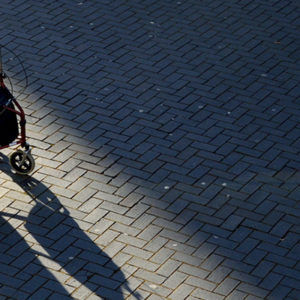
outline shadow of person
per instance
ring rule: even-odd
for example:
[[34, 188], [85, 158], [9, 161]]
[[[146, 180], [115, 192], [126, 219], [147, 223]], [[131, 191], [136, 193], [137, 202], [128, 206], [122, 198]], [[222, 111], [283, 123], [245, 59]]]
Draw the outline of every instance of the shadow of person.
[[[63, 300], [68, 295], [68, 291], [58, 282], [54, 275], [45, 268], [37, 257], [38, 253], [30, 248], [28, 244], [18, 232], [5, 218], [13, 215], [5, 214], [0, 212], [0, 299], [34, 299], [39, 300], [51, 297], [51, 294], [61, 295]], [[55, 293], [48, 289], [49, 285], [55, 285]]]
[[[8, 212], [0, 212], [0, 299], [34, 299], [38, 300], [51, 298], [52, 296], [59, 295], [61, 299], [66, 298], [69, 294], [65, 288], [52, 273], [47, 270], [39, 258], [41, 256], [45, 257], [45, 253], [40, 253], [30, 247], [30, 244], [25, 241], [24, 236], [19, 233], [25, 230], [16, 230], [15, 227], [18, 227], [28, 219], [14, 213], [15, 209]], [[9, 174], [8, 165], [0, 164], [0, 172], [4, 171]], [[51, 290], [50, 286], [55, 286], [55, 290]], [[0, 154], [0, 163], [3, 157]], [[1, 200], [6, 201], [3, 197]], [[14, 223], [12, 227], [11, 222]]]
[[[78, 289], [71, 296], [82, 299], [89, 296], [92, 292], [102, 299], [110, 299], [119, 300], [124, 299], [123, 290], [132, 295], [137, 299], [141, 299], [139, 294], [131, 290], [123, 273], [107, 254], [102, 251], [84, 231], [82, 231], [78, 225], [70, 215], [68, 210], [63, 206], [58, 199], [44, 184], [32, 177], [28, 176], [18, 176], [11, 172], [9, 168], [2, 166], [0, 169], [11, 177], [13, 181], [19, 185], [34, 201], [34, 206], [26, 217], [25, 228], [45, 251], [46, 255], [40, 258], [47, 268], [59, 271], [63, 268], [63, 273], [69, 274], [73, 280], [70, 284]], [[2, 161], [7, 162], [8, 158], [2, 155]]]

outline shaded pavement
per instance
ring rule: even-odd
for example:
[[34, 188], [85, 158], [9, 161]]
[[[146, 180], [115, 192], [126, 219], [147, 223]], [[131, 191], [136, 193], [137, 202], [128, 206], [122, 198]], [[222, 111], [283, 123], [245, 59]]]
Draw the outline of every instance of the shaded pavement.
[[[193, 1], [120, 0], [106, 1], [7, 1], [0, 3], [1, 33], [0, 41], [23, 59], [29, 82], [28, 88], [22, 92], [25, 82], [22, 68], [11, 53], [4, 53], [4, 67], [14, 84], [15, 94], [26, 111], [28, 132], [37, 166], [31, 178], [20, 178], [11, 174], [6, 162], [2, 162], [0, 170], [1, 250], [12, 255], [11, 247], [26, 249], [19, 259], [3, 256], [1, 275], [20, 276], [9, 283], [2, 277], [0, 295], [4, 298], [30, 298], [36, 293], [77, 299], [181, 299], [289, 299], [299, 299], [299, 229], [300, 169], [299, 38], [299, 7], [296, 1]], [[30, 271], [36, 268], [39, 275], [34, 283]]]

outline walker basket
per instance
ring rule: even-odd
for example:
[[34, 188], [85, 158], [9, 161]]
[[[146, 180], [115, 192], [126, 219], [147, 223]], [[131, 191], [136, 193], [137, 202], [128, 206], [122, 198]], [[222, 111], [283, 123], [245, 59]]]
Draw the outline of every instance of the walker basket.
[[0, 146], [4, 146], [8, 145], [14, 141], [18, 136], [19, 132], [17, 118], [16, 113], [13, 112], [6, 108], [14, 109], [14, 106], [12, 102], [7, 105], [7, 104], [12, 97], [10, 93], [6, 88], [0, 87]]

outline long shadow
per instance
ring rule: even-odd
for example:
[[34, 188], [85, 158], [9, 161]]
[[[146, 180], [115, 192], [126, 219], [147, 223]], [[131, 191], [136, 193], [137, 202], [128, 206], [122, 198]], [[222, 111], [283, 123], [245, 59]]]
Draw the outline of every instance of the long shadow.
[[[282, 18], [280, 12], [285, 10], [281, 7], [287, 5], [287, 9], [290, 4], [273, 3], [274, 21], [275, 27], [271, 26], [267, 31], [268, 23], [273, 21], [269, 13], [265, 14], [269, 5], [255, 1], [243, 3], [236, 1], [231, 1], [227, 4], [218, 6], [219, 1], [211, 1], [211, 5], [206, 6], [209, 1], [200, 2], [192, 1], [182, 2], [183, 5], [178, 6], [179, 11], [165, 14], [166, 8], [158, 10], [156, 4], [152, 7], [162, 14], [160, 19], [155, 11], [151, 11], [152, 3], [160, 3], [156, 1], [141, 1], [135, 21], [125, 27], [121, 18], [119, 27], [117, 18], [113, 24], [110, 19], [114, 9], [121, 1], [113, 1], [106, 3], [99, 1], [93, 11], [99, 11], [100, 15], [105, 14], [102, 23], [89, 34], [84, 34], [76, 39], [73, 35], [67, 36], [69, 27], [63, 33], [63, 28], [59, 29], [56, 34], [50, 28], [48, 34], [55, 43], [62, 41], [62, 36], [65, 40], [65, 50], [62, 42], [58, 44], [67, 53], [61, 59], [61, 64], [57, 61], [54, 66], [51, 62], [51, 57], [44, 54], [48, 50], [45, 49], [40, 53], [30, 55], [31, 51], [24, 50], [26, 55], [26, 61], [32, 72], [31, 80], [36, 83], [30, 87], [30, 93], [34, 95], [36, 91], [40, 90], [46, 93], [43, 100], [47, 101], [48, 108], [55, 110], [53, 117], [60, 116], [68, 108], [73, 110], [79, 101], [88, 107], [87, 112], [94, 113], [94, 102], [84, 98], [80, 95], [69, 102], [67, 106], [62, 109], [62, 105], [66, 100], [65, 94], [58, 96], [43, 86], [52, 87], [55, 82], [58, 86], [58, 91], [64, 92], [67, 88], [61, 85], [64, 81], [68, 81], [68, 76], [73, 77], [74, 82], [89, 96], [95, 91], [96, 96], [104, 100], [103, 104], [97, 103], [100, 108], [108, 106], [108, 111], [102, 112], [99, 108], [99, 116], [90, 119], [98, 123], [100, 135], [102, 129], [107, 132], [107, 137], [96, 138], [98, 133], [96, 129], [85, 137], [95, 148], [100, 148], [107, 138], [108, 149], [114, 149], [113, 155], [122, 157], [116, 162], [117, 168], [124, 169], [129, 166], [121, 164], [127, 156], [119, 137], [116, 133], [118, 129], [123, 133], [126, 123], [119, 123], [115, 126], [106, 121], [107, 112], [118, 113], [120, 105], [124, 102], [127, 111], [132, 109], [132, 119], [129, 113], [127, 118], [129, 130], [121, 137], [125, 139], [128, 135], [132, 134], [132, 140], [129, 144], [135, 145], [136, 140], [141, 140], [136, 155], [140, 155], [140, 151], [147, 151], [146, 155], [140, 162], [143, 167], [148, 167], [148, 159], [153, 155], [151, 166], [161, 164], [160, 156], [167, 156], [169, 152], [164, 153], [163, 147], [157, 147], [154, 152], [147, 150], [149, 145], [148, 140], [142, 141], [143, 134], [147, 134], [151, 137], [153, 129], [152, 124], [144, 121], [148, 114], [143, 114], [140, 121], [140, 117], [134, 113], [136, 103], [153, 111], [148, 117], [159, 118], [159, 101], [156, 105], [153, 100], [156, 96], [150, 97], [152, 90], [148, 88], [144, 94], [138, 90], [137, 95], [133, 94], [132, 100], [127, 94], [133, 89], [130, 84], [126, 85], [122, 80], [122, 85], [115, 90], [114, 84], [119, 82], [116, 71], [122, 72], [121, 67], [124, 61], [123, 73], [126, 73], [124, 78], [129, 77], [127, 82], [143, 80], [143, 76], [148, 77], [145, 82], [152, 86], [159, 86], [158, 100], [161, 99], [162, 109], [161, 116], [163, 116], [163, 108], [169, 107], [170, 116], [166, 115], [166, 120], [175, 115], [175, 121], [181, 123], [177, 130], [172, 131], [173, 137], [169, 136], [170, 142], [179, 153], [182, 148], [183, 155], [170, 154], [170, 165], [174, 171], [166, 170], [172, 172], [166, 176], [166, 180], [173, 177], [173, 181], [180, 182], [179, 192], [189, 195], [182, 199], [170, 189], [164, 200], [168, 199], [173, 202], [170, 208], [166, 202], [165, 210], [171, 212], [176, 212], [176, 218], [174, 223], [174, 230], [178, 224], [188, 224], [183, 230], [194, 239], [189, 244], [198, 249], [197, 256], [204, 260], [200, 267], [208, 270], [213, 274], [213, 268], [220, 263], [221, 268], [230, 269], [234, 271], [236, 279], [250, 283], [254, 286], [258, 286], [260, 281], [265, 277], [264, 271], [269, 272], [267, 266], [274, 265], [275, 274], [271, 273], [270, 279], [277, 278], [279, 273], [291, 275], [296, 273], [280, 270], [283, 261], [289, 263], [293, 266], [292, 261], [288, 262], [288, 255], [284, 254], [280, 257], [277, 252], [281, 253], [290, 250], [296, 243], [296, 238], [293, 231], [282, 230], [283, 239], [286, 235], [285, 249], [274, 248], [274, 253], [272, 247], [277, 234], [282, 234], [279, 229], [274, 237], [267, 226], [273, 226], [282, 219], [284, 224], [296, 222], [296, 218], [292, 219], [294, 215], [293, 202], [282, 197], [277, 197], [275, 187], [270, 186], [260, 193], [254, 193], [254, 188], [258, 186], [253, 178], [247, 176], [262, 175], [257, 165], [264, 162], [254, 158], [251, 153], [247, 154], [248, 141], [247, 136], [251, 137], [253, 144], [256, 138], [262, 139], [256, 147], [265, 153], [266, 161], [273, 160], [272, 156], [277, 150], [272, 154], [267, 148], [279, 141], [278, 153], [282, 152], [286, 158], [291, 158], [289, 163], [294, 167], [292, 152], [296, 153], [297, 148], [282, 147], [290, 145], [294, 135], [295, 142], [296, 133], [292, 134], [288, 132], [297, 118], [291, 113], [290, 107], [286, 112], [284, 108], [274, 119], [274, 126], [279, 129], [275, 134], [269, 133], [271, 123], [267, 122], [263, 126], [264, 120], [272, 120], [271, 115], [271, 106], [276, 105], [285, 107], [289, 100], [288, 93], [293, 81], [289, 70], [289, 61], [293, 64], [295, 52], [293, 47], [287, 46], [293, 39], [294, 33], [290, 32], [291, 27], [288, 26], [288, 18], [281, 22]], [[222, 193], [213, 196], [216, 188], [220, 188], [224, 178], [229, 180], [227, 173], [219, 171], [222, 164], [212, 164], [213, 158], [208, 157], [217, 153], [210, 144], [212, 140], [220, 155], [224, 156], [224, 165], [228, 167], [239, 180], [233, 179], [232, 189], [229, 183]], [[90, 67], [85, 63], [86, 55], [81, 53], [77, 47], [79, 43], [88, 45], [89, 50], [94, 51], [95, 55], [99, 53], [108, 53], [103, 59], [95, 58], [95, 64], [91, 63]], [[167, 84], [163, 78], [172, 73], [187, 74], [187, 78], [183, 75], [182, 80], [191, 81], [185, 86], [177, 86], [171, 89], [166, 88], [172, 84]], [[46, 211], [38, 202], [35, 208], [41, 208], [32, 214], [30, 229], [39, 230], [39, 224], [43, 224], [47, 218], [42, 216], [43, 222], [34, 224], [37, 217], [41, 217], [42, 211]], [[128, 68], [135, 70], [144, 70], [140, 79], [136, 72], [127, 72], [126, 55], [119, 59], [123, 41], [124, 49], [128, 50], [128, 61], [131, 56], [141, 58], [128, 63]], [[108, 42], [111, 46], [106, 46], [105, 37], [99, 39], [107, 26], [111, 26], [112, 31], [123, 33], [114, 42], [109, 35]], [[252, 21], [246, 16], [253, 11], [261, 11], [261, 19], [270, 19], [264, 23], [267, 27], [259, 29], [255, 17]], [[180, 177], [176, 174], [179, 167], [176, 162], [171, 161], [178, 157], [187, 161], [186, 168], [188, 172]], [[241, 33], [236, 27], [239, 21], [243, 21], [243, 16], [249, 23], [247, 29], [250, 35]], [[151, 205], [155, 207], [161, 207], [161, 197], [154, 194], [154, 187], [150, 194]], [[65, 115], [63, 120], [68, 128], [73, 130], [74, 136], [81, 136], [83, 131], [75, 128], [72, 123], [68, 124], [69, 116]], [[140, 38], [144, 30], [145, 38], [150, 31], [153, 44], [149, 43], [149, 50], [145, 45], [145, 40]], [[247, 185], [244, 193], [239, 192], [238, 184], [242, 185], [243, 181], [250, 181], [253, 186]], [[69, 0], [70, 4], [66, 18], [70, 15], [79, 19], [73, 9], [73, 2]], [[187, 132], [190, 138], [182, 139], [182, 143], [178, 143], [175, 139], [176, 135], [180, 136], [183, 132]], [[44, 242], [40, 242], [45, 248], [55, 256], [54, 245], [48, 245]], [[175, 29], [180, 27], [177, 38], [178, 42], [169, 38], [173, 35], [172, 28]], [[206, 206], [198, 195], [207, 195], [211, 202]], [[158, 46], [160, 55], [167, 55], [163, 58], [158, 56], [152, 60], [153, 52]], [[32, 37], [36, 36], [36, 29], [31, 28], [25, 33]], [[136, 7], [136, 1], [129, 1], [118, 8], [125, 8], [129, 3], [132, 7]], [[196, 213], [190, 217], [191, 223], [184, 220], [189, 218], [183, 213], [187, 207], [187, 213]], [[193, 185], [202, 190], [202, 184], [205, 180], [206, 185], [202, 192], [192, 190]], [[86, 66], [86, 71], [81, 72], [81, 70], [74, 75], [77, 66]], [[108, 78], [116, 79], [113, 84], [107, 86], [112, 90], [102, 88], [109, 83]], [[153, 134], [166, 134], [167, 130], [172, 130], [172, 125], [170, 129], [158, 130]], [[72, 57], [68, 55], [70, 46], [77, 49]], [[184, 144], [190, 142], [192, 147], [186, 146], [196, 152], [184, 150]], [[228, 228], [225, 238], [223, 237], [224, 231], [218, 230], [218, 226], [223, 228], [225, 222], [224, 228]], [[103, 166], [108, 164], [105, 155], [107, 151], [103, 150]], [[160, 22], [170, 15], [169, 22], [158, 26]], [[135, 130], [140, 127], [145, 127], [139, 137]], [[70, 256], [65, 256], [63, 264], [71, 263]], [[176, 108], [177, 104], [184, 114], [181, 121], [181, 113], [177, 113]], [[242, 148], [243, 154], [232, 149], [233, 144], [237, 148]], [[31, 17], [36, 21], [40, 19], [39, 15], [33, 13]], [[21, 50], [23, 46], [16, 38], [14, 42]], [[275, 280], [276, 289], [286, 290], [285, 286], [277, 285]], [[144, 82], [142, 84], [136, 83], [133, 87], [144, 88]], [[116, 123], [123, 118], [119, 113], [115, 118]], [[81, 30], [85, 29], [84, 24], [79, 22], [77, 25]], [[144, 188], [140, 181], [129, 181], [133, 183]], [[181, 35], [185, 46], [181, 48], [179, 36]], [[70, 239], [74, 237], [73, 233], [69, 232], [65, 235]], [[280, 62], [278, 68], [273, 66], [276, 62], [276, 56]], [[281, 133], [291, 137], [283, 141], [283, 135], [280, 139]], [[214, 24], [210, 24], [214, 12], [216, 16]], [[255, 294], [265, 298], [263, 293], [258, 290]], [[144, 23], [140, 30], [136, 30], [138, 23]], [[117, 59], [118, 63], [110, 62], [108, 58]], [[172, 47], [178, 48], [178, 54], [172, 51]], [[197, 177], [201, 179], [194, 184], [192, 180]], [[35, 100], [27, 100], [26, 104], [35, 103]], [[191, 27], [187, 26], [189, 17], [191, 17]], [[234, 118], [226, 118], [229, 111]], [[80, 253], [73, 261], [80, 261]], [[236, 165], [235, 170], [231, 170], [230, 164]], [[37, 196], [38, 192], [33, 192], [40, 201], [42, 196]], [[98, 63], [100, 72], [94, 71]], [[131, 121], [137, 118], [136, 122], [130, 127]], [[80, 116], [81, 110], [77, 114], [73, 111], [75, 117]], [[38, 68], [37, 61], [41, 63], [40, 72]], [[289, 277], [285, 277], [281, 282], [288, 281]], [[214, 179], [222, 181], [215, 185]], [[47, 34], [47, 25], [42, 34]], [[178, 58], [182, 58], [182, 63], [178, 64]], [[66, 62], [70, 62], [67, 73]], [[224, 133], [218, 131], [225, 126]], [[94, 46], [90, 47], [91, 41], [95, 41]], [[265, 249], [259, 249], [261, 242]], [[257, 127], [257, 135], [252, 134]], [[260, 255], [265, 255], [263, 259], [259, 260]], [[202, 128], [204, 135], [204, 141], [202, 141]], [[85, 254], [93, 251], [83, 250]], [[32, 233], [38, 235], [46, 236], [41, 233]], [[22, 15], [21, 23], [26, 19]], [[206, 72], [211, 64], [211, 71]], [[207, 76], [214, 76], [209, 81]], [[86, 84], [86, 77], [91, 81]], [[290, 121], [283, 121], [289, 116]], [[249, 164], [249, 169], [242, 171]], [[173, 3], [167, 0], [166, 5]], [[218, 42], [218, 31], [221, 35]], [[22, 33], [17, 26], [16, 31]], [[239, 146], [245, 144], [246, 149]], [[263, 286], [269, 288], [264, 281]], [[251, 196], [246, 195], [252, 190]], [[161, 7], [166, 4], [161, 1]], [[137, 64], [137, 69], [131, 66]], [[201, 165], [202, 158], [205, 167]], [[62, 216], [57, 212], [57, 218]], [[224, 262], [219, 261], [224, 256]], [[270, 112], [266, 110], [270, 105]], [[184, 118], [190, 114], [191, 118]], [[238, 174], [245, 174], [244, 178]], [[278, 210], [276, 205], [282, 206]], [[66, 224], [65, 220], [59, 224]], [[87, 281], [93, 283], [92, 278]], [[17, 15], [14, 21], [18, 22]], [[202, 143], [205, 148], [202, 152]], [[278, 162], [279, 169], [282, 163]], [[202, 106], [204, 104], [204, 108], [198, 111]], [[199, 134], [199, 138], [195, 135], [193, 133]], [[244, 290], [248, 293], [246, 285]], [[125, 35], [120, 29], [125, 30]], [[41, 91], [36, 94], [41, 96]], [[293, 96], [290, 101], [295, 101]], [[292, 280], [289, 285], [294, 285]], [[155, 22], [147, 22], [155, 19]], [[247, 96], [247, 90], [251, 96]], [[76, 245], [76, 249], [82, 249]], [[48, 69], [45, 73], [43, 68]], [[282, 88], [283, 94], [278, 87]], [[50, 234], [51, 230], [45, 231]], [[192, 111], [194, 106], [196, 112]], [[271, 198], [273, 191], [275, 195]], [[271, 246], [267, 247], [269, 241]], [[62, 260], [58, 255], [57, 259]], [[271, 37], [275, 43], [271, 42]], [[268, 59], [268, 55], [273, 56]], [[221, 95], [216, 100], [217, 95]], [[226, 137], [231, 138], [226, 141]], [[279, 175], [284, 178], [284, 174]], [[255, 277], [252, 272], [256, 272]], [[227, 90], [222, 91], [223, 87]], [[162, 122], [163, 118], [157, 123]], [[193, 11], [188, 8], [189, 5]], [[220, 11], [223, 6], [223, 12]], [[129, 49], [126, 43], [130, 45]], [[287, 223], [284, 222], [287, 217]], [[64, 74], [59, 76], [56, 74]], [[50, 52], [52, 47], [49, 47]]]
[[[6, 214], [0, 212], [0, 300], [4, 295], [9, 299], [37, 299], [45, 299], [53, 294], [48, 288], [49, 285], [55, 286], [56, 293], [54, 294], [59, 295], [63, 298], [68, 295], [67, 291], [57, 280], [52, 273], [45, 268], [37, 256], [38, 253], [31, 249], [28, 244], [12, 225], [5, 220], [4, 216], [8, 217], [13, 215]], [[38, 283], [43, 286], [41, 289], [36, 288]]]
[[[58, 271], [62, 269], [88, 289], [80, 290], [80, 294], [74, 296], [81, 298], [89, 295], [90, 291], [102, 298], [119, 300], [124, 299], [123, 292], [125, 289], [137, 299], [141, 299], [139, 294], [132, 291], [129, 286], [123, 273], [107, 254], [102, 251], [84, 231], [82, 231], [76, 222], [70, 215], [68, 210], [63, 206], [55, 195], [42, 183], [36, 179], [29, 176], [26, 177], [14, 175], [7, 166], [8, 159], [4, 155], [0, 155], [0, 161], [4, 162], [0, 166], [0, 170], [6, 173], [16, 183], [34, 200], [35, 204], [26, 218], [15, 216], [8, 213], [0, 213], [4, 216], [20, 219], [25, 221], [25, 228], [38, 243], [41, 247], [43, 253], [38, 253], [29, 249], [28, 245], [17, 231], [1, 217], [0, 222], [1, 246], [0, 250], [1, 258], [1, 263], [10, 271], [10, 261], [6, 256], [9, 255], [13, 248], [21, 249], [27, 253], [21, 255], [18, 260], [18, 266], [24, 264], [22, 257], [31, 263], [22, 272], [21, 277], [27, 275], [27, 269], [30, 271], [34, 269], [37, 264], [38, 268], [37, 272], [42, 277], [38, 280], [36, 276], [32, 285], [40, 284], [40, 289], [51, 289], [61, 294], [60, 298], [61, 300], [64, 293], [69, 299], [72, 298], [68, 293], [63, 285], [59, 283], [47, 269], [48, 268], [53, 269]], [[22, 290], [21, 282], [16, 279], [16, 288]], [[29, 289], [34, 287], [27, 283]], [[37, 254], [41, 259], [36, 258]]]

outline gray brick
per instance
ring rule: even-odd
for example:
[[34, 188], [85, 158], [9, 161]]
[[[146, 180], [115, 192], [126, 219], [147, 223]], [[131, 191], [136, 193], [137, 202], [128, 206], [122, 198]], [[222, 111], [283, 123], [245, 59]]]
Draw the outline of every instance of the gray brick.
[[195, 266], [193, 266], [189, 265], [185, 263], [180, 266], [179, 271], [180, 271], [187, 274], [203, 279], [207, 277], [209, 273], [209, 272], [203, 269], [199, 268]]
[[236, 300], [245, 299], [247, 296], [247, 294], [237, 290], [235, 290], [225, 299], [228, 300], [226, 299], [231, 300]]
[[199, 247], [199, 248], [195, 254], [196, 255], [201, 258], [204, 259], [210, 255], [216, 248], [216, 246], [209, 243], [204, 243], [203, 245]]
[[165, 279], [166, 278], [162, 276], [145, 270], [141, 270], [140, 268], [135, 274], [136, 277], [141, 278], [147, 281], [152, 282], [156, 284], [161, 284]]
[[185, 299], [188, 295], [192, 293], [195, 288], [195, 287], [190, 286], [186, 284], [182, 284], [171, 294], [169, 296], [170, 299]]
[[149, 241], [153, 238], [160, 232], [162, 228], [154, 225], [149, 225], [140, 233], [138, 237], [145, 240]]
[[224, 297], [215, 293], [204, 290], [204, 289], [199, 288], [193, 291], [192, 295], [198, 298], [201, 296], [200, 300], [202, 298], [206, 300], [220, 300], [224, 299]]
[[223, 281], [231, 272], [232, 270], [228, 268], [222, 266], [218, 266], [207, 278], [207, 279], [213, 282], [219, 283]]
[[156, 236], [149, 242], [148, 243], [145, 247], [145, 249], [154, 252], [156, 252], [168, 242], [168, 240], [162, 237], [158, 236]]
[[169, 277], [181, 264], [182, 263], [175, 260], [169, 259], [156, 271], [157, 273], [157, 274], [167, 277]]
[[[47, 5], [42, 0], [34, 6], [23, 0], [1, 2], [1, 39], [4, 71], [11, 76], [15, 95], [26, 112], [28, 138], [37, 165], [31, 176], [22, 178], [11, 172], [7, 157], [13, 149], [1, 149], [0, 180], [0, 236], [2, 248], [0, 281], [2, 298], [17, 299], [33, 298], [66, 299], [71, 297], [91, 299], [151, 298], [210, 299], [298, 299], [299, 210], [297, 206], [299, 191], [299, 123], [297, 43], [297, 5], [292, 1], [234, 1], [222, 3], [216, 0], [206, 3], [194, 1], [113, 1], [106, 3], [99, 1], [73, 3], [69, 1]], [[169, 288], [161, 286], [177, 273], [188, 277]], [[25, 90], [24, 69], [8, 49], [13, 50], [25, 64], [29, 85]], [[42, 263], [38, 264], [33, 252], [37, 252]], [[22, 286], [29, 289], [30, 293], [22, 292]], [[95, 261], [104, 265], [95, 268]]]
[[106, 232], [104, 233], [97, 239], [94, 241], [98, 244], [102, 244], [100, 245], [106, 246], [113, 241], [115, 237], [119, 236], [119, 233], [111, 230], [106, 230], [108, 231], [104, 231]]
[[187, 275], [178, 271], [174, 273], [162, 284], [165, 286], [171, 289], [175, 289], [179, 286], [180, 286], [183, 281], [188, 277]]
[[135, 237], [129, 236], [129, 235], [125, 233], [126, 234], [120, 234], [117, 238], [118, 241], [125, 243], [132, 246], [141, 248], [147, 243], [143, 240]]
[[200, 259], [197, 257], [186, 254], [180, 252], [176, 252], [172, 257], [172, 258], [182, 262], [197, 266], [201, 264], [202, 260], [198, 260]]
[[177, 241], [181, 243], [183, 243], [188, 240], [188, 236], [172, 231], [171, 230], [163, 229], [160, 233], [161, 236], [167, 238], [169, 238], [175, 241]]
[[139, 257], [143, 259], [147, 259], [151, 257], [152, 255], [152, 253], [148, 251], [144, 250], [131, 246], [126, 246], [126, 248], [122, 250], [125, 252], [125, 253]]
[[154, 256], [151, 257], [150, 261], [161, 264], [163, 263], [173, 255], [174, 251], [169, 249], [163, 248], [162, 248], [157, 252], [156, 252]]
[[278, 283], [280, 282], [283, 277], [284, 276], [274, 273], [269, 273], [260, 284], [259, 286], [266, 289], [273, 290]]
[[146, 291], [150, 293], [148, 294], [153, 294], [148, 298], [151, 299], [165, 299], [171, 292], [171, 290], [162, 286], [159, 286], [155, 284], [143, 283], [145, 284], [140, 285], [141, 290], [145, 290]]
[[[205, 289], [207, 291], [212, 291], [216, 288], [216, 284], [213, 283], [209, 281], [205, 280], [192, 276], [185, 281], [186, 285], [187, 284], [194, 286], [198, 288]], [[197, 296], [196, 294], [195, 296]]]
[[[150, 272], [154, 272], [158, 269], [159, 265], [140, 258], [134, 257], [128, 262], [131, 265], [135, 266], [142, 269], [146, 270]], [[163, 275], [160, 273], [156, 272], [156, 274]]]
[[221, 294], [226, 296], [234, 290], [236, 286], [240, 283], [240, 281], [229, 278], [226, 278], [215, 290], [216, 293]]
[[242, 222], [243, 218], [243, 217], [232, 215], [222, 224], [222, 227], [229, 230], [233, 230]]
[[242, 283], [238, 286], [238, 290], [251, 294], [252, 294], [259, 297], [264, 298], [269, 293], [266, 290], [252, 285], [244, 283]]

